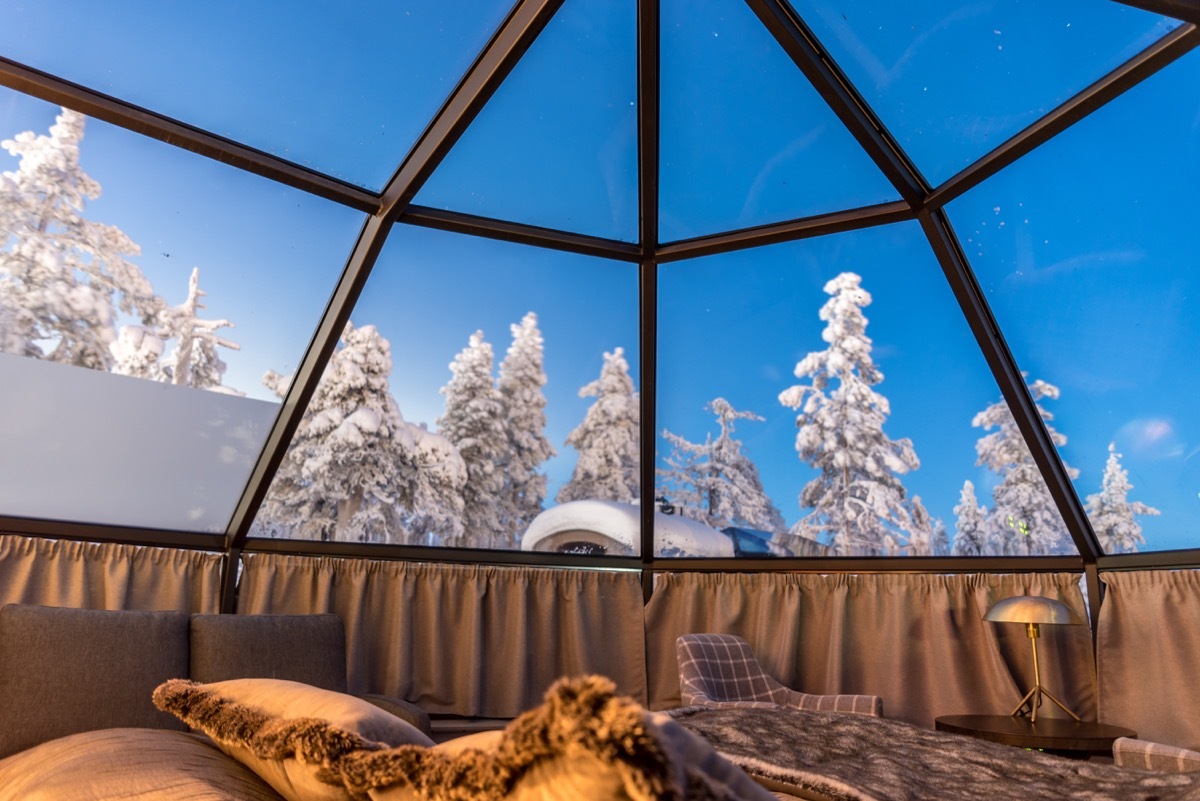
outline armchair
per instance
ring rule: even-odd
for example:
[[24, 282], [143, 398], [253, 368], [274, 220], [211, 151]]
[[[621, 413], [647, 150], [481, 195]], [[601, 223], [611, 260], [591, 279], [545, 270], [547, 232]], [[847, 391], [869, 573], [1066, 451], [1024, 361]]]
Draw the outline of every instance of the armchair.
[[769, 708], [781, 706], [810, 711], [847, 712], [882, 717], [882, 700], [879, 696], [842, 694], [834, 695], [809, 694], [788, 688], [766, 673], [747, 642], [739, 636], [725, 634], [698, 633], [681, 635], [677, 640], [677, 653], [683, 705], [724, 706]]

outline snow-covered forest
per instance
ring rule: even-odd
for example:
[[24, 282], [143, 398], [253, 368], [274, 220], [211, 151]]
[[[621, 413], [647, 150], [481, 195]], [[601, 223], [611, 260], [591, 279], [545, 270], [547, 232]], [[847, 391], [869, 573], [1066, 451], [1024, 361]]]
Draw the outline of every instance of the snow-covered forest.
[[[522, 534], [549, 503], [546, 465], [562, 447], [576, 454], [571, 475], [553, 495], [558, 504], [587, 499], [639, 504], [640, 399], [622, 347], [595, 356], [598, 376], [577, 391], [593, 401], [562, 443], [547, 438], [546, 349], [536, 312], [530, 311], [510, 326], [508, 346], [500, 361], [483, 331], [462, 331], [464, 345], [448, 366], [441, 415], [434, 421], [408, 422], [393, 392], [391, 343], [367, 320], [346, 326], [254, 523], [256, 536], [499, 549], [520, 548]], [[793, 553], [810, 553], [814, 541], [837, 555], [1039, 555], [1073, 552], [1074, 546], [1007, 405], [1001, 398], [961, 424], [979, 429], [974, 464], [989, 471], [990, 497], [980, 499], [975, 481], [965, 479], [950, 522], [934, 517], [903, 480], [922, 466], [912, 437], [893, 438], [885, 432], [891, 412], [864, 311], [873, 302], [859, 275], [842, 271], [823, 286], [829, 298], [817, 312], [826, 348], [809, 352], [793, 366], [796, 381], [756, 410], [738, 410], [722, 396], [707, 401], [713, 428], [696, 438], [663, 429], [655, 492], [662, 508], [710, 526], [754, 529]], [[240, 349], [225, 333], [233, 321], [205, 318], [200, 266], [192, 267], [185, 286], [166, 288], [181, 301], [172, 306], [135, 264], [141, 247], [115, 225], [89, 219], [86, 206], [102, 189], [79, 165], [86, 118], [64, 108], [47, 134], [23, 132], [1, 143], [18, 164], [0, 177], [0, 352], [193, 388], [242, 395], [224, 384], [222, 352]], [[1109, 446], [1099, 491], [1085, 498], [1089, 517], [1107, 553], [1133, 552], [1145, 543], [1136, 517], [1160, 512], [1127, 496], [1132, 488], [1114, 443]], [[737, 427], [762, 424], [765, 416], [795, 414], [794, 449], [806, 479], [785, 505], [771, 498]], [[1059, 398], [1059, 388], [1039, 378], [1028, 386], [1055, 444], [1067, 443], [1042, 403]], [[291, 377], [268, 370], [262, 384], [282, 399]]]

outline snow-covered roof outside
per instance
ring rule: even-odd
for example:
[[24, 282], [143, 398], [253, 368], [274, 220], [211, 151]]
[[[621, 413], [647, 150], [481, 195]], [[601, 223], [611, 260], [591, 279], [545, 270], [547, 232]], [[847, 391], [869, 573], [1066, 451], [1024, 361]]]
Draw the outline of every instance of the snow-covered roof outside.
[[[582, 500], [565, 503], [542, 512], [531, 524], [522, 538], [522, 550], [539, 550], [539, 544], [556, 534], [568, 532], [578, 532], [580, 541], [586, 541], [588, 533], [594, 532], [618, 543], [634, 554], [640, 547], [640, 507], [633, 504], [601, 500]], [[656, 551], [663, 555], [684, 556], [734, 557], [732, 541], [719, 531], [696, 521], [677, 515], [670, 515], [655, 511], [654, 516], [656, 539]]]

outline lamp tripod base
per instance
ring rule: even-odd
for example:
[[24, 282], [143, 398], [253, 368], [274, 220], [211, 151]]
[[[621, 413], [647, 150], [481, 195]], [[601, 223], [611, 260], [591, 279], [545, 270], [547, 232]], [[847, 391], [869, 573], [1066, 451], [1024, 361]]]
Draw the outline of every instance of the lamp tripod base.
[[1030, 639], [1032, 648], [1034, 672], [1034, 685], [1024, 697], [1011, 714], [1014, 718], [1019, 716], [1026, 705], [1029, 706], [1030, 721], [1036, 724], [1037, 711], [1041, 705], [1043, 695], [1066, 712], [1076, 721], [1081, 721], [1080, 717], [1067, 707], [1057, 698], [1042, 686], [1040, 682], [1040, 669], [1038, 657], [1037, 641], [1040, 634], [1037, 623], [1027, 623], [1027, 633]]
[[1082, 719], [1067, 707], [1055, 696], [1039, 684], [1035, 684], [1023, 698], [1010, 715], [1016, 717], [1023, 715], [1024, 708], [1028, 705], [1030, 721], [1036, 724], [1037, 710], [1041, 705], [1043, 696], [1051, 701], [1077, 721]]

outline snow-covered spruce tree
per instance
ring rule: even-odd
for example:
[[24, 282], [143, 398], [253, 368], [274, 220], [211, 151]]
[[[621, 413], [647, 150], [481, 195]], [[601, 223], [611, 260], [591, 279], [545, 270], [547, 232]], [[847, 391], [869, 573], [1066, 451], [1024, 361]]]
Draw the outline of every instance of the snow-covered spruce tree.
[[[370, 325], [357, 329], [348, 323], [337, 349], [333, 353], [274, 480], [255, 524], [266, 535], [303, 539], [372, 542], [392, 542], [402, 529], [398, 506], [408, 501], [403, 495], [411, 480], [403, 471], [403, 465], [411, 463], [415, 443], [387, 386], [392, 365], [389, 343]], [[284, 376], [268, 371], [263, 383], [282, 397], [290, 383]]]
[[579, 390], [579, 397], [596, 397], [580, 425], [569, 434], [565, 443], [578, 451], [578, 458], [572, 477], [560, 490], [556, 497], [559, 503], [577, 500], [592, 499], [635, 502], [640, 498], [639, 465], [639, 443], [640, 421], [639, 398], [629, 374], [622, 348], [618, 347], [613, 352], [604, 354], [604, 362], [600, 377]]
[[762, 421], [762, 417], [752, 412], [735, 410], [724, 398], [716, 398], [705, 407], [716, 415], [720, 433], [715, 441], [709, 435], [703, 445], [692, 443], [664, 429], [663, 436], [674, 445], [674, 453], [665, 460], [669, 468], [657, 471], [665, 480], [664, 489], [671, 501], [679, 506], [682, 513], [716, 528], [733, 525], [776, 533], [784, 532], [785, 524], [781, 514], [764, 490], [757, 467], [742, 450], [742, 442], [734, 438], [735, 421], [739, 419]]
[[[1005, 401], [1001, 400], [973, 417], [972, 425], [991, 432], [976, 442], [977, 465], [988, 467], [1002, 477], [993, 491], [993, 505], [988, 517], [988, 539], [995, 555], [1047, 555], [1066, 552], [1073, 548], [1069, 534], [1029, 449]], [[1059, 398], [1058, 387], [1037, 379], [1029, 388], [1034, 400]], [[1052, 442], [1059, 447], [1068, 439], [1048, 425], [1053, 416], [1037, 403], [1036, 408], [1044, 421]], [[1073, 478], [1078, 475], [1077, 469], [1066, 467], [1068, 475]]]
[[1121, 454], [1115, 451], [1115, 442], [1108, 445], [1109, 454], [1102, 479], [1101, 492], [1087, 496], [1085, 508], [1092, 526], [1105, 553], [1112, 554], [1137, 552], [1144, 543], [1140, 525], [1133, 519], [1135, 515], [1159, 516], [1160, 510], [1140, 502], [1127, 500], [1127, 495], [1132, 486], [1129, 482], [1127, 472], [1120, 464]]
[[501, 496], [504, 485], [504, 472], [501, 465], [507, 452], [508, 442], [505, 430], [504, 405], [492, 377], [494, 359], [492, 346], [484, 340], [482, 330], [470, 335], [468, 346], [458, 354], [450, 365], [452, 379], [440, 391], [445, 397], [443, 414], [437, 421], [438, 431], [456, 447], [466, 467], [467, 479], [463, 491], [464, 508], [463, 512], [464, 534], [460, 541], [445, 543], [461, 547], [508, 548], [514, 547], [504, 528], [503, 502]]
[[499, 367], [498, 387], [503, 404], [508, 444], [503, 466], [505, 483], [502, 493], [503, 528], [513, 547], [517, 547], [521, 536], [533, 519], [542, 511], [546, 493], [547, 477], [540, 471], [542, 464], [557, 454], [545, 436], [546, 418], [546, 400], [542, 389], [547, 381], [544, 369], [543, 338], [537, 326], [537, 314], [529, 311], [519, 323], [511, 325], [512, 343]]
[[[239, 351], [241, 346], [216, 334], [220, 328], [234, 327], [233, 323], [225, 319], [205, 320], [197, 316], [198, 311], [206, 307], [199, 300], [207, 294], [199, 288], [199, 268], [194, 268], [190, 276], [188, 298], [178, 306], [161, 308], [155, 316], [155, 325], [122, 325], [117, 341], [110, 346], [114, 359], [113, 372], [175, 384], [242, 396], [242, 392], [222, 385], [226, 365], [219, 356], [218, 346]], [[175, 346], [165, 358], [160, 357], [169, 341], [175, 341]]]
[[961, 491], [959, 504], [954, 507], [956, 518], [956, 531], [952, 552], [954, 556], [978, 556], [989, 555], [987, 529], [987, 508], [977, 503], [973, 481], [966, 480]]
[[141, 250], [121, 229], [83, 218], [86, 201], [98, 198], [102, 187], [82, 170], [79, 159], [85, 116], [64, 108], [46, 137], [28, 131], [0, 143], [9, 153], [21, 159], [17, 170], [0, 174], [0, 309], [0, 347], [9, 352], [87, 368], [109, 370], [114, 360], [109, 347], [116, 339], [115, 320], [118, 310], [149, 322], [160, 302], [140, 269], [126, 259]]
[[467, 468], [459, 452], [449, 440], [420, 426], [408, 423], [408, 430], [415, 444], [411, 457], [411, 465], [404, 466], [404, 473], [409, 477], [408, 488], [404, 494], [407, 498], [407, 507], [403, 512], [405, 532], [402, 539], [403, 544], [433, 546], [460, 544], [464, 536], [463, 515], [464, 508], [463, 491], [467, 481]]
[[[825, 284], [824, 291], [831, 296], [818, 313], [827, 324], [821, 336], [830, 345], [827, 350], [809, 353], [795, 367], [796, 378], [812, 378], [810, 383], [792, 386], [779, 395], [780, 404], [799, 411], [795, 446], [800, 459], [820, 472], [799, 494], [800, 507], [812, 510], [793, 527], [790, 534], [827, 541], [836, 555], [898, 554], [907, 538], [929, 539], [920, 522], [929, 516], [915, 513], [919, 500], [909, 500], [898, 476], [920, 467], [910, 439], [890, 440], [882, 430], [890, 409], [887, 398], [871, 389], [884, 378], [871, 359], [872, 340], [865, 334], [867, 320], [861, 309], [871, 303], [871, 295], [860, 287], [861, 277], [847, 271]], [[780, 537], [781, 544], [789, 545], [789, 537]]]

